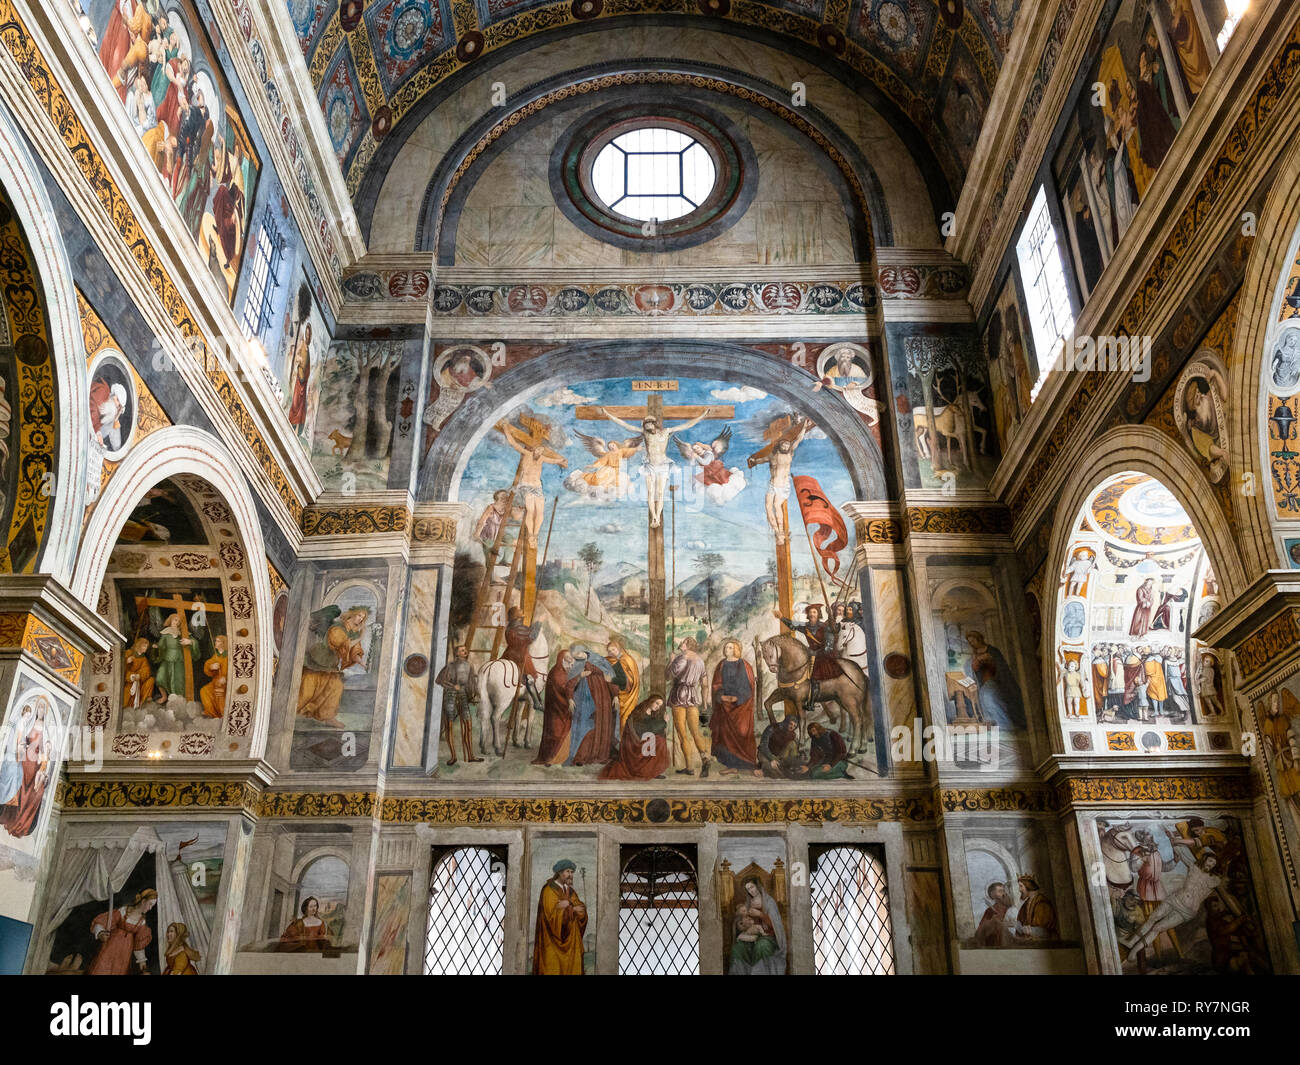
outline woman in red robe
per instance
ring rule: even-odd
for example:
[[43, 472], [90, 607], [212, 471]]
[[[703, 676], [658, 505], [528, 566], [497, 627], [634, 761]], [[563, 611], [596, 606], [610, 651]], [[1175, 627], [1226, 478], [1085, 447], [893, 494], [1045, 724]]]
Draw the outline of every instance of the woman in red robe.
[[651, 780], [664, 777], [670, 760], [670, 744], [666, 738], [667, 723], [664, 714], [664, 699], [653, 695], [642, 702], [634, 709], [623, 727], [618, 755], [602, 768], [598, 776], [600, 780]]
[[145, 950], [152, 942], [153, 936], [145, 915], [156, 906], [158, 895], [153, 889], [144, 889], [136, 895], [133, 903], [99, 915], [92, 924], [92, 934], [100, 944], [98, 951], [88, 970], [88, 975], [125, 975], [130, 972], [133, 959], [138, 973], [147, 973]]
[[12, 837], [21, 838], [30, 835], [34, 830], [40, 817], [43, 797], [49, 781], [50, 757], [50, 742], [46, 732], [46, 720], [49, 707], [44, 698], [38, 698], [30, 725], [25, 731], [20, 728], [15, 748], [15, 756], [20, 768], [21, 778], [17, 791], [0, 809], [0, 824]]
[[723, 646], [724, 660], [715, 667], [712, 683], [712, 718], [709, 722], [713, 754], [723, 767], [721, 774], [726, 775], [740, 771], [754, 771], [757, 767], [756, 744], [754, 730], [754, 708], [755, 680], [752, 667], [741, 658], [742, 647], [738, 640], [728, 640]]

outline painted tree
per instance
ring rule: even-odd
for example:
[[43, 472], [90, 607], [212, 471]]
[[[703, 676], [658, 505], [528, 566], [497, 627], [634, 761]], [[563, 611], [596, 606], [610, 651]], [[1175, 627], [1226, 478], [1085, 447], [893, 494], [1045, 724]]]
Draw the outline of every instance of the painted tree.
[[603, 551], [593, 542], [588, 542], [582, 546], [578, 554], [578, 559], [582, 562], [588, 573], [588, 593], [586, 607], [584, 612], [589, 616], [595, 573], [603, 563]]
[[359, 341], [348, 343], [348, 349], [357, 365], [357, 383], [355, 401], [356, 416], [347, 453], [348, 458], [381, 458], [389, 454], [392, 432], [392, 415], [389, 409], [388, 396], [390, 380], [401, 364], [404, 346], [400, 341]]
[[697, 556], [693, 561], [694, 569], [703, 575], [705, 581], [706, 595], [706, 617], [709, 625], [712, 626], [713, 616], [713, 595], [715, 578], [720, 572], [725, 564], [723, 556], [715, 552], [709, 552]]

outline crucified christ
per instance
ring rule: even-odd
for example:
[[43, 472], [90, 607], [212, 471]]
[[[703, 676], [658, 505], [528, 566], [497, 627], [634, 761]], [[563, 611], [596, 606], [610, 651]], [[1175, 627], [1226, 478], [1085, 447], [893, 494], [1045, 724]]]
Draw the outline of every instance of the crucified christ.
[[795, 451], [814, 424], [807, 418], [800, 420], [792, 420], [767, 447], [752, 455], [747, 462], [750, 468], [766, 462], [770, 469], [770, 482], [765, 499], [766, 514], [778, 547], [785, 544], [789, 538], [784, 505], [788, 499], [791, 485], [791, 470]]
[[547, 462], [567, 469], [567, 460], [547, 445], [539, 424], [528, 425], [527, 431], [503, 420], [496, 426], [510, 446], [521, 455], [513, 487], [516, 501], [522, 503], [524, 510], [523, 527], [525, 543], [532, 548], [536, 547], [544, 509], [544, 498], [541, 481], [542, 468]]
[[690, 429], [703, 420], [714, 417], [714, 408], [706, 407], [703, 412], [689, 421], [669, 429], [655, 414], [648, 414], [643, 418], [639, 427], [622, 420], [604, 407], [597, 407], [599, 414], [623, 428], [641, 436], [646, 450], [646, 472], [647, 498], [652, 528], [661, 528], [664, 494], [674, 463], [668, 458], [667, 449], [673, 435]]

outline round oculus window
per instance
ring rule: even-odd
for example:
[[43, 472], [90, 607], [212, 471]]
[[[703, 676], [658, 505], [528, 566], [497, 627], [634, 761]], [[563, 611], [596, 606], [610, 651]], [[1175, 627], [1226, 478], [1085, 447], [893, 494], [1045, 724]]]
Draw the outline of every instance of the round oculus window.
[[696, 211], [707, 201], [716, 184], [717, 170], [713, 157], [701, 141], [686, 130], [657, 126], [643, 126], [619, 134], [597, 151], [592, 162], [590, 181], [593, 193], [608, 209], [626, 217], [642, 221], [672, 221]]
[[704, 243], [735, 222], [751, 204], [757, 184], [757, 165], [751, 148], [727, 117], [703, 105], [684, 107], [670, 105], [649, 109], [635, 103], [601, 108], [576, 122], [557, 143], [550, 170], [552, 188], [562, 212], [583, 231], [615, 245], [640, 250], [665, 251]]

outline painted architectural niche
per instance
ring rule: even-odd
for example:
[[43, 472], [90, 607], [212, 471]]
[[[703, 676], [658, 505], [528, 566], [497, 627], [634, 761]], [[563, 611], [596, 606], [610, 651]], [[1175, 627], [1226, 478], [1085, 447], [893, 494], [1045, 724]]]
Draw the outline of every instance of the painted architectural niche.
[[[870, 777], [882, 771], [866, 674], [867, 644], [853, 553], [853, 535], [837, 506], [853, 497], [853, 483], [836, 444], [809, 419], [757, 388], [712, 380], [641, 381], [621, 378], [585, 382], [547, 392], [510, 411], [483, 437], [467, 458], [458, 491], [473, 516], [457, 549], [444, 666], [435, 678], [442, 691], [443, 779], [668, 781], [824, 780]], [[786, 714], [810, 667], [808, 650], [793, 630], [828, 644], [811, 668], [824, 700], [812, 715]], [[826, 619], [840, 616], [838, 656]]]
[[1236, 723], [1226, 707], [1222, 667], [1217, 652], [1194, 638], [1193, 632], [1221, 607], [1219, 586], [1195, 528], [1176, 498], [1158, 481], [1141, 473], [1120, 473], [1101, 484], [1078, 515], [1061, 569], [1055, 652], [1057, 702], [1068, 751], [1149, 754], [1233, 751]]
[[235, 971], [243, 974], [344, 973], [355, 971], [365, 888], [353, 878], [357, 860], [357, 834], [352, 826], [328, 823], [307, 826], [269, 825], [266, 836], [254, 842], [253, 865], [264, 871], [265, 889], [244, 908]]
[[1028, 720], [1024, 690], [1013, 664], [1016, 642], [1013, 629], [999, 603], [998, 586], [992, 566], [963, 566], [957, 576], [936, 576], [954, 567], [933, 566], [929, 587], [934, 638], [943, 658], [941, 681], [946, 721], [963, 740], [938, 752], [962, 768], [1023, 764], [1027, 752]]
[[126, 638], [120, 649], [94, 656], [86, 723], [111, 735], [110, 754], [121, 757], [239, 756], [249, 749], [257, 662], [253, 593], [246, 555], [227, 505], [205, 482], [189, 475], [161, 481], [143, 495], [120, 530], [98, 599], [98, 612]]
[[7, 903], [14, 899], [30, 897], [34, 893], [41, 849], [62, 764], [72, 708], [68, 700], [55, 694], [23, 667], [6, 717], [0, 724], [0, 899]]
[[785, 839], [780, 836], [735, 836], [720, 840], [717, 874], [717, 897], [724, 932], [723, 953], [723, 971], [729, 975], [785, 975], [789, 968], [789, 888]]

